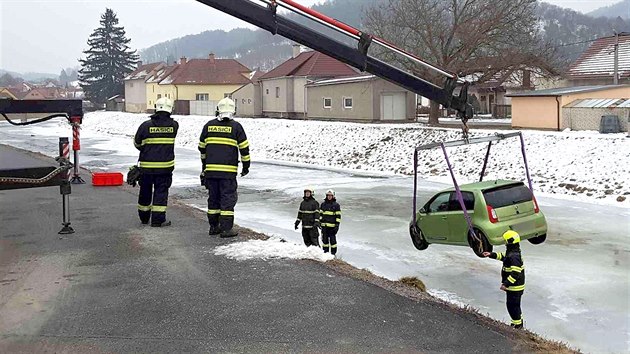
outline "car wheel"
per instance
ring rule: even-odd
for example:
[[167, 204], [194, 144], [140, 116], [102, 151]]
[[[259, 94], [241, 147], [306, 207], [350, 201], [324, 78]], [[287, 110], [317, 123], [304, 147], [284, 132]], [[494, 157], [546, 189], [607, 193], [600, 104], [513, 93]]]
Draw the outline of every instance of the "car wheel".
[[493, 247], [488, 240], [484, 233], [477, 229], [473, 229], [476, 235], [479, 240], [475, 239], [469, 233], [468, 238], [468, 242], [473, 251], [478, 257], [483, 258], [483, 252], [492, 252]]
[[546, 240], [547, 234], [544, 234], [536, 237], [530, 238], [527, 240], [532, 244], [536, 245], [544, 243]]
[[423, 235], [421, 230], [415, 225], [412, 223], [410, 223], [409, 228], [410, 235], [413, 243], [414, 247], [419, 250], [424, 250], [428, 248], [429, 244], [425, 239]]

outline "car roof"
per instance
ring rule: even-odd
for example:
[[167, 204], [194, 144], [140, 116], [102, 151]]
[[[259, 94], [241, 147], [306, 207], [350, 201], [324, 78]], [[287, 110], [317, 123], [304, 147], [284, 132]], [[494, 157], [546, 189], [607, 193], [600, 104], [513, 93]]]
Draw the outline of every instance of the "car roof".
[[[487, 181], [477, 182], [460, 185], [460, 190], [465, 191], [482, 191], [490, 188], [508, 185], [513, 184], [522, 184], [523, 182], [515, 180], [489, 180]], [[451, 187], [440, 192], [455, 191], [455, 187]]]

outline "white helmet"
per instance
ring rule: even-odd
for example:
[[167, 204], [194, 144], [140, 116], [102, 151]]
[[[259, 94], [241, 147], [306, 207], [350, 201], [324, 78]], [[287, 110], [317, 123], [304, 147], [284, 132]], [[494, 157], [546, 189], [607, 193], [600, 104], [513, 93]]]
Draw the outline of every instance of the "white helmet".
[[170, 98], [162, 97], [156, 101], [155, 107], [155, 111], [157, 112], [164, 111], [162, 112], [172, 113], [173, 109], [173, 102]]
[[329, 189], [326, 191], [326, 195], [331, 194], [332, 194], [333, 198], [335, 195], [335, 191], [331, 189]]
[[228, 97], [227, 97], [218, 102], [217, 108], [219, 115], [219, 120], [223, 120], [221, 119], [226, 118], [230, 119], [233, 118], [233, 117], [236, 112], [236, 105], [234, 101]]
[[308, 191], [312, 194], [310, 195], [313, 196], [315, 195], [315, 191], [314, 188], [310, 187], [306, 187], [304, 190], [304, 192]]

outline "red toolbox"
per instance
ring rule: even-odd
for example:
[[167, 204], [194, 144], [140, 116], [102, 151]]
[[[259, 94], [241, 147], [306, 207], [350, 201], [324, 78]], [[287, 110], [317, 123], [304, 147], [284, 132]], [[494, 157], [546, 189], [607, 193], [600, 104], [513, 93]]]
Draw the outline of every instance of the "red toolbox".
[[119, 186], [123, 185], [123, 174], [118, 172], [113, 173], [107, 172], [92, 172], [92, 184], [95, 186]]

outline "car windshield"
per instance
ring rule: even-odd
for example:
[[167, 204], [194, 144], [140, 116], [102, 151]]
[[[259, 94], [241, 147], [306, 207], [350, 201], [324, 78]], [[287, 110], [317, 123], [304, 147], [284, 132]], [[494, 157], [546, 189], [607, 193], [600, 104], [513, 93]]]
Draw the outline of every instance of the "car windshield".
[[533, 196], [530, 190], [522, 183], [514, 184], [498, 187], [483, 191], [483, 194], [486, 201], [486, 204], [494, 208], [499, 208], [532, 200]]

